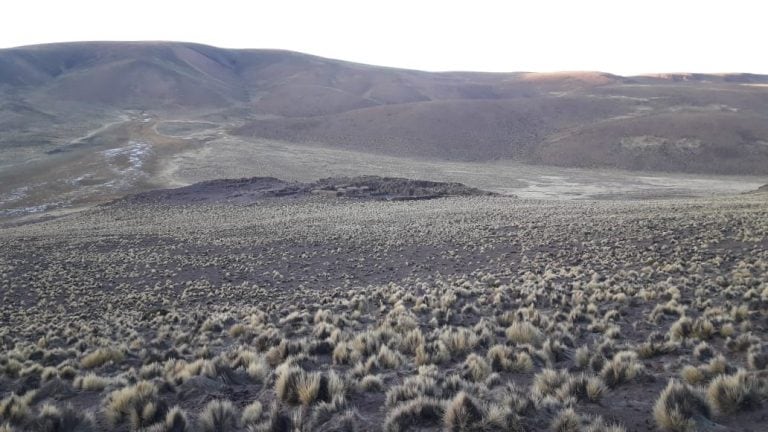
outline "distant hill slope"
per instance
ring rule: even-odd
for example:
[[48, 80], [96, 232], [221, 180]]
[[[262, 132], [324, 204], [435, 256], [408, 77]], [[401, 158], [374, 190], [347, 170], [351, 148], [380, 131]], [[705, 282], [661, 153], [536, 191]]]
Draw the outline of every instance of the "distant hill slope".
[[68, 128], [127, 110], [144, 111], [156, 117], [203, 119], [224, 124], [229, 134], [343, 148], [367, 152], [455, 160], [489, 160], [506, 158], [542, 164], [724, 174], [768, 174], [768, 76], [745, 74], [672, 74], [626, 77], [597, 72], [529, 73], [436, 73], [371, 66], [276, 50], [230, 50], [195, 44], [164, 42], [93, 42], [43, 45], [0, 50], [0, 150], [28, 146], [60, 136]]

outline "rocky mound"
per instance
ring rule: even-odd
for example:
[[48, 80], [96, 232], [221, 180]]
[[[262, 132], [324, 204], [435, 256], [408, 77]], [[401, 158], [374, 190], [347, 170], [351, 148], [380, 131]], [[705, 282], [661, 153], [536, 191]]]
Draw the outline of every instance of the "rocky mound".
[[164, 203], [168, 204], [219, 203], [251, 204], [259, 200], [279, 198], [299, 198], [313, 196], [390, 201], [421, 200], [453, 196], [489, 196], [497, 194], [466, 186], [465, 184], [373, 176], [327, 178], [308, 183], [284, 181], [273, 177], [259, 177], [236, 179], [222, 179], [198, 183], [180, 188], [156, 190], [133, 195], [120, 199], [116, 203]]

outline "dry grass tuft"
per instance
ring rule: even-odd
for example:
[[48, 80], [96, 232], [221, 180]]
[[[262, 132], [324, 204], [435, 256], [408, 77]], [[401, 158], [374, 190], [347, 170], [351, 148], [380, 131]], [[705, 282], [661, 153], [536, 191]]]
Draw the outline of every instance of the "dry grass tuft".
[[389, 412], [385, 420], [384, 429], [387, 432], [402, 432], [419, 428], [435, 427], [442, 423], [446, 408], [445, 402], [436, 399], [425, 397], [420, 397], [398, 405]]
[[632, 380], [644, 371], [644, 366], [637, 359], [637, 353], [630, 351], [624, 351], [615, 354], [612, 360], [603, 367], [600, 374], [604, 381], [609, 387], [614, 388], [621, 384]]
[[108, 363], [112, 363], [116, 364], [121, 362], [125, 357], [124, 351], [112, 348], [100, 348], [90, 353], [82, 358], [80, 363], [83, 368], [88, 369], [96, 368]]
[[707, 389], [707, 398], [713, 408], [718, 412], [722, 414], [730, 414], [741, 411], [753, 410], [761, 406], [768, 397], [768, 383], [763, 379], [758, 378], [757, 376], [744, 370], [739, 370], [735, 375], [721, 375], [715, 378], [710, 384]]
[[0, 401], [0, 421], [6, 421], [13, 425], [17, 425], [25, 423], [29, 418], [31, 414], [29, 409], [30, 399], [35, 395], [29, 394], [22, 396], [13, 394]]
[[667, 386], [660, 395], [654, 407], [653, 413], [657, 426], [662, 430], [672, 432], [697, 432], [701, 425], [707, 422], [710, 417], [710, 410], [703, 396], [691, 387], [674, 380], [670, 380]]
[[466, 393], [460, 392], [447, 404], [443, 418], [444, 430], [452, 432], [487, 432], [500, 430], [511, 431], [522, 431], [519, 421], [512, 410], [498, 405], [485, 406]]
[[232, 432], [237, 430], [238, 426], [239, 413], [233, 404], [228, 400], [212, 400], [205, 406], [199, 419], [199, 432]]
[[141, 428], [149, 426], [161, 420], [165, 416], [166, 411], [158, 398], [158, 390], [152, 382], [142, 381], [132, 386], [113, 391], [107, 397], [104, 404], [104, 409], [105, 415], [108, 421], [113, 427], [128, 421], [132, 430], [137, 430]]
[[558, 413], [558, 414], [553, 420], [550, 426], [550, 430], [553, 432], [581, 432], [583, 429], [583, 422], [582, 417], [575, 412], [572, 408], [567, 408]]
[[484, 359], [476, 354], [472, 353], [466, 358], [462, 368], [462, 377], [469, 379], [474, 382], [480, 382], [486, 379], [492, 371], [492, 369]]
[[247, 426], [254, 425], [260, 421], [264, 413], [262, 404], [258, 401], [255, 401], [250, 404], [246, 406], [243, 410], [241, 417], [241, 424]]
[[543, 340], [543, 333], [535, 326], [528, 322], [513, 322], [506, 330], [507, 339], [517, 344], [526, 344], [539, 345]]

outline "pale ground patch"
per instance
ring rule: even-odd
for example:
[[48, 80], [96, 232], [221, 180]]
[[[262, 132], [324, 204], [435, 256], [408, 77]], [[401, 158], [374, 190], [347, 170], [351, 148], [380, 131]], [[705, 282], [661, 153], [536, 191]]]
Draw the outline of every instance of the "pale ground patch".
[[287, 180], [306, 181], [335, 176], [376, 175], [404, 177], [438, 181], [459, 182], [482, 189], [529, 198], [568, 199], [603, 199], [650, 197], [709, 196], [747, 192], [757, 188], [768, 180], [762, 177], [712, 176], [647, 173], [625, 171], [566, 168], [528, 165], [506, 160], [480, 163], [408, 159], [266, 140], [249, 140], [228, 137], [212, 141], [201, 148], [179, 153], [167, 160], [159, 178], [169, 185], [179, 186], [212, 179], [269, 176]]

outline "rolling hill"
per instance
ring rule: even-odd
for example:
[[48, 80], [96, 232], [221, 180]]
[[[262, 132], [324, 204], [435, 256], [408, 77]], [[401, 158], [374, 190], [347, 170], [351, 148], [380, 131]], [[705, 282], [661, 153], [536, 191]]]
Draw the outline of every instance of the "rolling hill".
[[525, 73], [435, 73], [371, 66], [276, 50], [232, 50], [185, 43], [147, 42], [92, 42], [43, 45], [0, 50], [0, 122], [3, 147], [22, 144], [31, 131], [56, 137], [58, 128], [123, 110], [141, 110], [159, 116], [193, 115], [226, 120], [231, 134], [387, 154], [474, 161], [512, 158], [541, 164], [726, 174], [768, 174], [768, 76], [744, 74], [676, 74], [624, 77], [599, 72]]
[[[685, 73], [624, 77], [601, 72], [515, 73], [430, 72], [366, 65], [277, 50], [238, 50], [175, 42], [85, 42], [31, 46], [0, 50], [0, 209], [24, 210], [107, 200], [151, 188], [178, 186], [215, 178], [207, 174], [180, 178], [173, 173], [199, 164], [191, 160], [201, 157], [218, 177], [280, 175], [268, 169], [244, 170], [245, 160], [265, 164], [258, 154], [266, 148], [300, 148], [332, 152], [325, 155], [338, 162], [347, 151], [352, 159], [398, 158], [406, 164], [413, 160], [453, 163], [516, 163], [584, 169], [612, 169], [704, 175], [768, 175], [768, 76], [749, 74], [705, 74]], [[471, 181], [449, 174], [431, 180]], [[305, 170], [312, 160], [302, 160], [293, 170]], [[379, 175], [392, 175], [399, 171], [380, 167]], [[285, 174], [287, 179], [300, 180], [305, 176]], [[342, 169], [328, 175], [353, 174]]]

